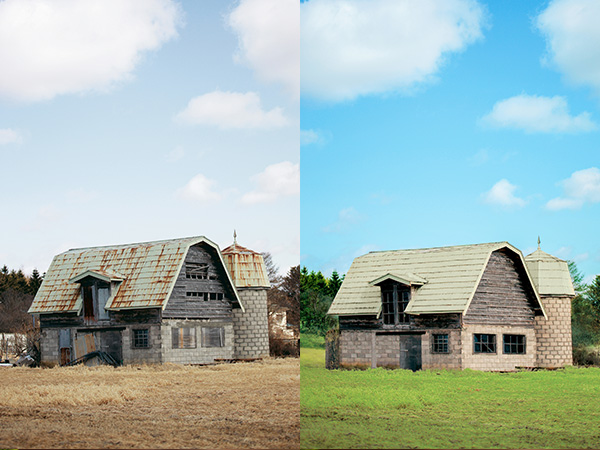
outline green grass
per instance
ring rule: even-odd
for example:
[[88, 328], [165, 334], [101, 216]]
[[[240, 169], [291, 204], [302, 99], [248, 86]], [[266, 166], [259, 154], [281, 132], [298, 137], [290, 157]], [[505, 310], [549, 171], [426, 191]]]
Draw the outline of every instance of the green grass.
[[329, 371], [324, 368], [324, 350], [302, 348], [301, 354], [301, 448], [600, 448], [600, 368], [568, 368], [564, 370], [509, 373], [489, 373], [473, 371], [418, 371], [374, 369], [362, 371]]
[[316, 335], [318, 334], [301, 333], [300, 337], [300, 341], [301, 349], [307, 348], [320, 349], [325, 349], [325, 340], [324, 336]]

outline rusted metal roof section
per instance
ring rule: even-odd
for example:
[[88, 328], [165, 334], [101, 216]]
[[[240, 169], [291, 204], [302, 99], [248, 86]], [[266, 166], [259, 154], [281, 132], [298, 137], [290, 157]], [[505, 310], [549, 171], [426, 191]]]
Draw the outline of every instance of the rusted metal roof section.
[[[421, 249], [372, 252], [359, 257], [354, 260], [328, 312], [333, 315], [379, 315], [381, 311], [381, 291], [377, 284], [386, 279], [394, 279], [405, 284], [415, 286], [414, 294], [406, 309], [409, 314], [463, 313], [467, 310], [492, 252], [505, 248], [514, 252], [522, 262], [526, 274], [532, 286], [534, 286], [520, 251], [505, 241], [493, 243]], [[535, 298], [543, 311], [539, 296], [534, 287]]]
[[259, 253], [241, 246], [234, 241], [234, 244], [223, 250], [222, 253], [226, 266], [234, 282], [236, 287], [259, 287], [270, 288], [270, 284], [262, 255]]
[[[74, 249], [55, 256], [28, 313], [77, 312], [81, 309], [80, 285], [77, 281], [89, 276], [111, 281], [115, 286], [105, 308], [113, 310], [135, 308], [165, 307], [190, 246], [201, 243], [205, 243], [213, 247], [220, 254], [218, 246], [203, 236], [115, 246]], [[232, 282], [232, 288], [239, 302], [239, 297]]]

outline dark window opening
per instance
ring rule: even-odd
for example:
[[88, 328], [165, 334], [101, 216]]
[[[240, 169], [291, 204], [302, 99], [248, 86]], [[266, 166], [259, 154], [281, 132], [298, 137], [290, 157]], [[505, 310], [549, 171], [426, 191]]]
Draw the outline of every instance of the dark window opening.
[[172, 348], [187, 349], [196, 348], [196, 329], [192, 327], [183, 327], [181, 328], [172, 328]]
[[109, 320], [109, 314], [105, 307], [110, 296], [110, 285], [102, 281], [89, 278], [82, 282], [81, 293], [83, 300], [83, 314], [85, 322], [88, 324], [102, 320]]
[[198, 263], [186, 263], [186, 279], [208, 279], [208, 264]]
[[202, 327], [202, 347], [223, 347], [225, 344], [225, 336], [224, 327]]
[[492, 334], [474, 334], [474, 353], [496, 353], [496, 335]]
[[448, 340], [448, 334], [434, 334], [432, 344], [432, 353], [449, 353]]
[[409, 316], [404, 312], [410, 300], [410, 287], [397, 284], [394, 284], [390, 286], [382, 287], [382, 308], [383, 324], [394, 325], [402, 323], [409, 323]]
[[503, 337], [503, 345], [505, 354], [525, 354], [526, 352], [525, 335], [514, 335], [504, 334]]
[[84, 319], [87, 321], [95, 321], [96, 319], [94, 312], [93, 291], [93, 285], [82, 286], [83, 294], [83, 305]]
[[149, 348], [149, 329], [133, 329], [133, 348]]
[[187, 297], [197, 297], [202, 299], [206, 301], [209, 300], [223, 300], [224, 296], [223, 293], [211, 293], [203, 292], [187, 291], [186, 294]]

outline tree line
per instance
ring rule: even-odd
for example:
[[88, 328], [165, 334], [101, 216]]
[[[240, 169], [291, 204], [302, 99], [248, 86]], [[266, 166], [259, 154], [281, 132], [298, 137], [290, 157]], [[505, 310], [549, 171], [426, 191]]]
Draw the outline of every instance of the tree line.
[[600, 275], [595, 276], [591, 283], [588, 284], [584, 283], [584, 276], [579, 270], [574, 262], [570, 261], [569, 268], [576, 295], [572, 302], [572, 338], [574, 347], [600, 346]]
[[337, 326], [337, 318], [327, 315], [328, 310], [344, 279], [344, 275], [340, 276], [335, 269], [330, 277], [326, 277], [320, 272], [309, 271], [305, 266], [300, 271], [300, 331], [304, 333], [312, 333], [321, 335], [325, 335], [328, 330]]
[[43, 276], [35, 268], [30, 276], [25, 275], [21, 270], [10, 270], [5, 264], [0, 270], [0, 332], [5, 333], [10, 333], [21, 332], [32, 323], [32, 317], [27, 312], [43, 280]]

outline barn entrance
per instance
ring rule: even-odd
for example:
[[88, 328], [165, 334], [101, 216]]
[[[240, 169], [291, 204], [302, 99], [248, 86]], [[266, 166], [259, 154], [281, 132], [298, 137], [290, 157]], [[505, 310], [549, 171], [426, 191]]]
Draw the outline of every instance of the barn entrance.
[[422, 366], [421, 355], [421, 334], [410, 334], [395, 332], [389, 332], [387, 333], [376, 333], [375, 338], [375, 350], [373, 354], [375, 360], [372, 366], [377, 367], [384, 367], [406, 369], [414, 371], [420, 370]]

